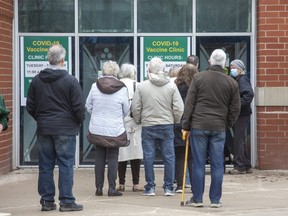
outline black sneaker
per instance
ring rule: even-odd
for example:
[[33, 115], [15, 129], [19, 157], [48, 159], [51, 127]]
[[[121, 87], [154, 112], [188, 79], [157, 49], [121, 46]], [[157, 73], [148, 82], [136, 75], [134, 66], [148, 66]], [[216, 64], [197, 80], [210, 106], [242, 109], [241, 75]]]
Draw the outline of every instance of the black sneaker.
[[62, 204], [60, 205], [60, 209], [58, 209], [62, 212], [73, 211], [82, 211], [83, 209], [83, 205], [77, 204], [74, 202], [75, 203], [67, 204]]
[[187, 206], [194, 207], [203, 207], [203, 205], [204, 207], [203, 202], [197, 202], [192, 199], [191, 199], [187, 201], [186, 201], [185, 205]]
[[109, 189], [108, 192], [108, 196], [122, 196], [123, 194], [115, 189]]
[[56, 204], [52, 201], [45, 201], [41, 200], [40, 202], [42, 206], [41, 211], [47, 211], [56, 210]]

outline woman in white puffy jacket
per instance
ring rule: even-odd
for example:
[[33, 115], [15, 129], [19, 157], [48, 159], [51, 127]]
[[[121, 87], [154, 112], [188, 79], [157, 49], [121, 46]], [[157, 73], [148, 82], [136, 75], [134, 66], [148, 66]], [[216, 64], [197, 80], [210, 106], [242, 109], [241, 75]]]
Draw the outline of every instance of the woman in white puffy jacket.
[[86, 106], [87, 110], [91, 115], [89, 126], [89, 133], [96, 137], [93, 144], [95, 144], [95, 176], [96, 196], [102, 196], [103, 192], [105, 167], [106, 159], [108, 162], [108, 179], [109, 185], [108, 196], [120, 196], [123, 194], [116, 190], [116, 184], [118, 164], [118, 159], [119, 147], [107, 147], [104, 143], [109, 145], [113, 142], [118, 142], [124, 136], [127, 143], [127, 137], [124, 125], [124, 117], [129, 113], [129, 105], [128, 92], [125, 84], [117, 79], [117, 75], [119, 71], [119, 67], [117, 63], [113, 61], [108, 61], [103, 64], [102, 72], [103, 70], [103, 77], [99, 78], [92, 86], [86, 101]]

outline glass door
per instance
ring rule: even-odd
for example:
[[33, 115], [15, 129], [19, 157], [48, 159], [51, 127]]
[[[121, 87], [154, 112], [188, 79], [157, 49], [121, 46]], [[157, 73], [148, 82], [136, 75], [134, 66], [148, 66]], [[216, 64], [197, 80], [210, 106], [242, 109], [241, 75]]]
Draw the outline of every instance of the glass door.
[[[102, 66], [104, 62], [109, 60], [116, 61], [120, 66], [124, 63], [132, 63], [132, 65], [134, 61], [133, 54], [133, 37], [80, 37], [79, 42], [80, 50], [79, 48], [80, 58], [80, 78], [82, 87], [84, 92], [85, 98], [87, 98], [89, 92], [92, 84], [99, 78], [102, 76]], [[90, 119], [90, 114], [86, 112], [80, 136], [80, 165], [94, 164], [94, 146], [90, 144], [87, 140], [86, 136], [88, 132], [89, 123]]]

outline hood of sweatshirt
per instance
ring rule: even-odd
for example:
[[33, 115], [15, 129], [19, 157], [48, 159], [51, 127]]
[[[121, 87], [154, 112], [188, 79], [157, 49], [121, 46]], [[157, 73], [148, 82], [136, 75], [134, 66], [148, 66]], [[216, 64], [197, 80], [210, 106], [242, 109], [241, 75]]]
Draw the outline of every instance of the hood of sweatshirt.
[[96, 82], [96, 84], [99, 90], [103, 93], [108, 94], [112, 94], [118, 91], [122, 88], [125, 87], [125, 84], [117, 79], [116, 77], [112, 76], [106, 76], [99, 78]]
[[148, 73], [149, 80], [155, 85], [160, 86], [162, 86], [168, 83], [169, 81], [170, 83], [170, 77], [169, 77], [167, 72], [159, 71], [157, 74], [153, 73]]
[[44, 82], [50, 83], [60, 79], [68, 74], [69, 73], [65, 70], [59, 69], [54, 69], [54, 70], [50, 68], [47, 68], [43, 70], [39, 73], [39, 78]]

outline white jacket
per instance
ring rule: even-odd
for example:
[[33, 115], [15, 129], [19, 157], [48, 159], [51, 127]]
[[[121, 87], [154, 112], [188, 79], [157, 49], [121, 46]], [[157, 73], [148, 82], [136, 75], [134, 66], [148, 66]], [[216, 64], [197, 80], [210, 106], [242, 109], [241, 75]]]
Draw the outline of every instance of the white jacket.
[[[125, 126], [128, 136], [130, 140], [130, 145], [126, 147], [121, 147], [119, 150], [119, 156], [118, 160], [119, 162], [124, 161], [128, 161], [136, 159], [143, 159], [143, 153], [141, 139], [142, 127], [140, 124], [136, 124], [136, 123], [133, 118], [131, 118], [129, 114], [125, 117]], [[120, 79], [126, 86], [128, 90], [129, 98], [130, 102], [132, 100], [134, 93], [134, 92], [137, 87], [139, 83], [129, 78], [122, 78], [124, 79]]]
[[[129, 107], [128, 92], [126, 86], [120, 89], [111, 94], [107, 94], [100, 91], [95, 82], [92, 86], [86, 101], [86, 109], [91, 115], [89, 126], [89, 131], [94, 134], [106, 136], [116, 137], [120, 135], [125, 131], [124, 124], [124, 117], [129, 113]], [[106, 78], [100, 78], [99, 80]]]

